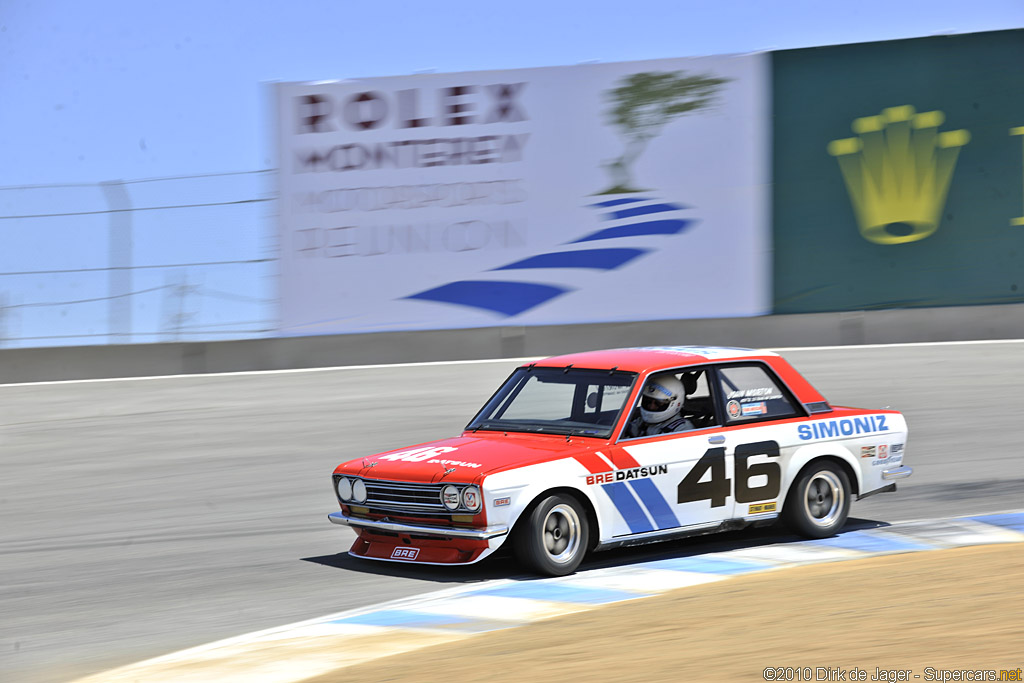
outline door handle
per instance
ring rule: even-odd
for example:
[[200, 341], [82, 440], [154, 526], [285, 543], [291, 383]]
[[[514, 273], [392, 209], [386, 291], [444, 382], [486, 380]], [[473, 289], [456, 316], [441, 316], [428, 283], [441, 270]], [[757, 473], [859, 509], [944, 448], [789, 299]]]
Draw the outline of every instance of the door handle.
[[708, 442], [712, 444], [723, 444], [725, 441], [725, 437], [722, 435], [713, 435], [708, 437]]

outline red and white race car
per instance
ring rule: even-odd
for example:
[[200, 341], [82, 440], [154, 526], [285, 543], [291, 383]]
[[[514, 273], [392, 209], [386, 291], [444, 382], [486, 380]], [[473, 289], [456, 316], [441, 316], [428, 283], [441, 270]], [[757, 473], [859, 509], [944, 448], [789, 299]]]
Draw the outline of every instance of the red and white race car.
[[912, 474], [902, 461], [908, 426], [899, 411], [833, 407], [777, 353], [744, 349], [713, 347], [653, 347], [577, 353], [525, 364], [514, 371], [459, 436], [352, 460], [337, 467], [332, 480], [342, 511], [329, 514], [330, 522], [350, 526], [359, 533], [349, 553], [364, 558], [430, 564], [468, 564], [484, 559], [508, 540], [522, 562], [542, 574], [563, 575], [573, 572], [587, 552], [768, 523], [780, 516], [796, 531], [809, 538], [834, 535], [847, 520], [851, 499], [896, 489], [895, 481]]

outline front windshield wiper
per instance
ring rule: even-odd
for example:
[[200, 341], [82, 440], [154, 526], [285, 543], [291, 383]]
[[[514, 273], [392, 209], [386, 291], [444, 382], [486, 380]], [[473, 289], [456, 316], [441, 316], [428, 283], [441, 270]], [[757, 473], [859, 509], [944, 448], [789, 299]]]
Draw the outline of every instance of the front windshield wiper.
[[605, 438], [611, 433], [606, 429], [596, 429], [555, 425], [550, 425], [527, 423], [521, 423], [496, 420], [485, 420], [472, 426], [472, 431], [482, 430], [527, 433], [539, 433], [569, 436], [583, 436]]

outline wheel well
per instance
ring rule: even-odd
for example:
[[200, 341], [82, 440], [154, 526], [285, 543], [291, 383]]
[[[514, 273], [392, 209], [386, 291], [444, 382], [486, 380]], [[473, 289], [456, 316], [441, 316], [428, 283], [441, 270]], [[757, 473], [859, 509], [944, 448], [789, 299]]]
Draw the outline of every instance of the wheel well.
[[585, 512], [590, 533], [589, 546], [586, 550], [592, 550], [600, 538], [596, 512], [589, 498], [578, 490], [570, 487], [557, 487], [543, 491], [535, 497], [519, 516], [514, 525], [512, 533], [516, 533], [523, 521], [541, 501], [552, 495], [560, 494], [570, 496], [580, 503]]
[[804, 471], [816, 463], [823, 461], [827, 461], [836, 465], [845, 473], [850, 484], [853, 496], [859, 495], [859, 484], [855, 473], [852, 467], [843, 459], [837, 456], [829, 455], [815, 457], [804, 465], [794, 479], [794, 483], [802, 475]]

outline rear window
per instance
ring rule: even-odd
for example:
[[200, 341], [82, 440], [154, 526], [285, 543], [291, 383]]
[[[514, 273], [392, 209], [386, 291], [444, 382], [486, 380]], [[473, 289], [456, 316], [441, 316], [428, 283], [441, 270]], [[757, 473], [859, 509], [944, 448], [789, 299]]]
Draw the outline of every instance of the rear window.
[[755, 365], [719, 367], [719, 378], [726, 411], [725, 418], [727, 424], [770, 418], [792, 417], [799, 414], [780, 386], [762, 366]]

